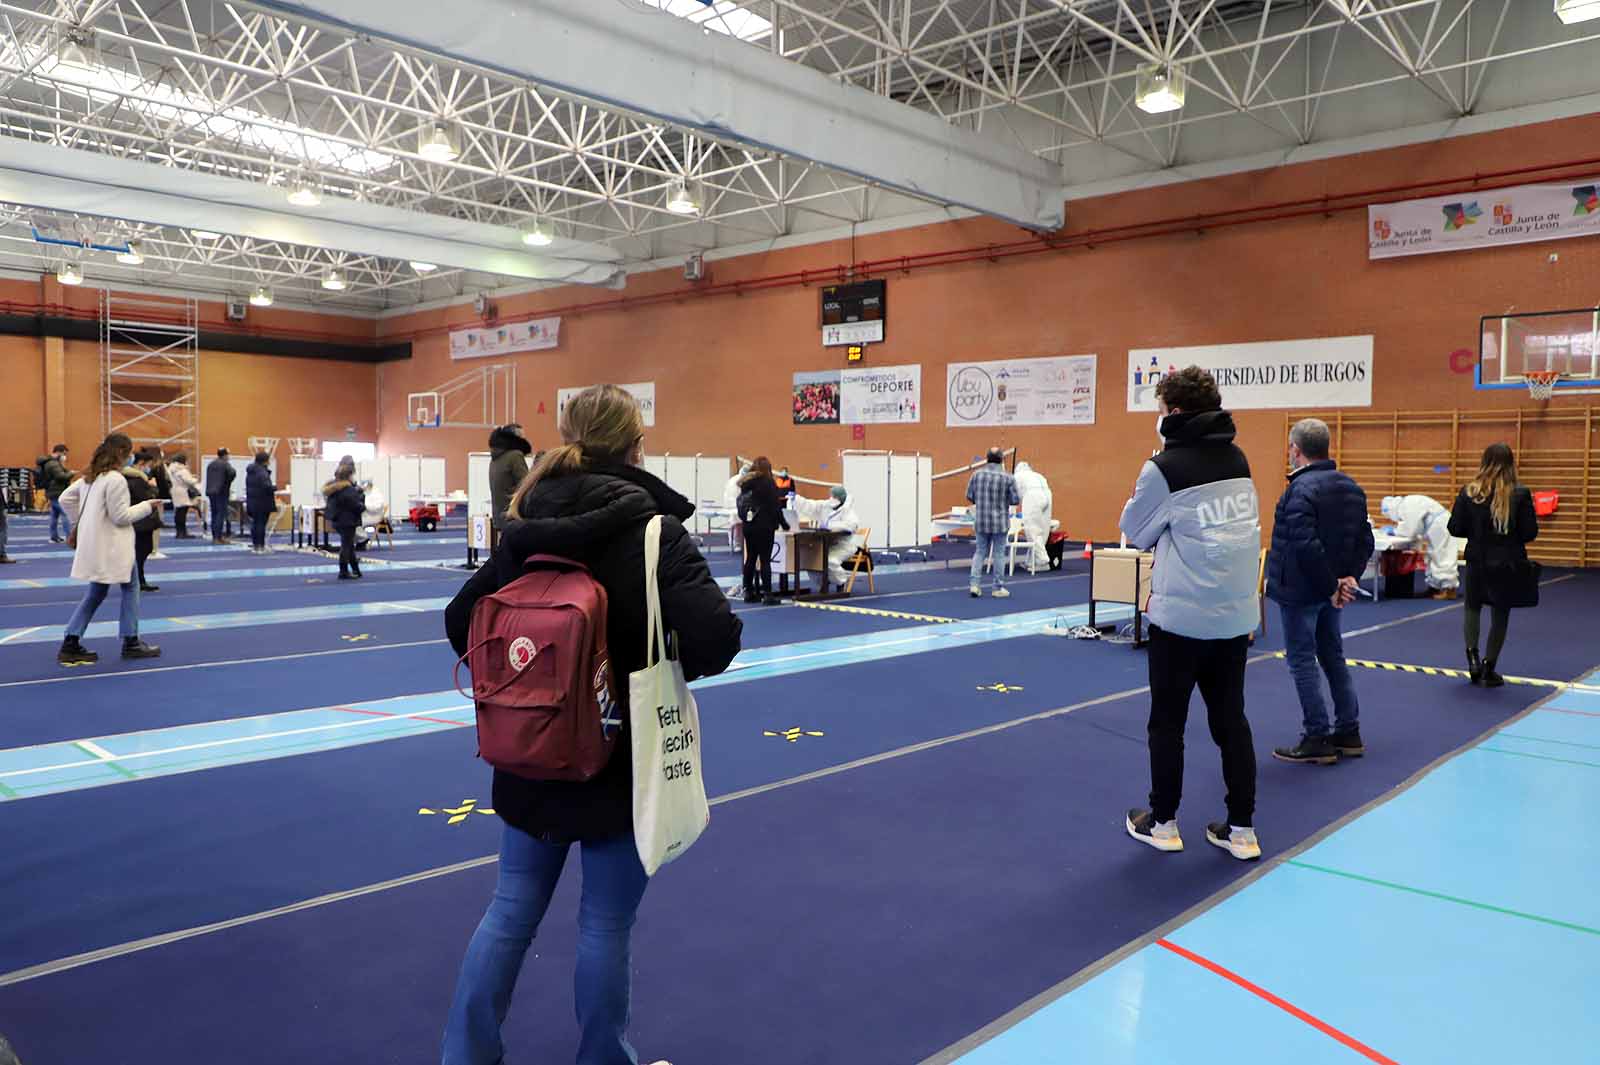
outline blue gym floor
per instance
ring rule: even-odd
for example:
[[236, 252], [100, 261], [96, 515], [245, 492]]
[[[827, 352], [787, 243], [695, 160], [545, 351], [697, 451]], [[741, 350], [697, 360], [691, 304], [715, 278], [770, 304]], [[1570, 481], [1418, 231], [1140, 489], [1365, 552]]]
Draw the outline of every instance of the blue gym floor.
[[[1075, 557], [1061, 573], [1016, 578], [1010, 600], [971, 599], [947, 549], [933, 563], [886, 567], [842, 609], [744, 607], [745, 649], [728, 674], [697, 684], [714, 820], [702, 842], [650, 886], [635, 937], [634, 1039], [647, 1062], [1069, 1064], [1595, 1061], [1600, 983], [1600, 840], [1587, 827], [1600, 787], [1600, 657], [1591, 638], [1600, 574], [1551, 571], [1540, 609], [1517, 612], [1502, 669], [1521, 682], [1487, 692], [1448, 675], [1364, 666], [1356, 671], [1369, 756], [1326, 769], [1284, 765], [1269, 750], [1296, 737], [1299, 713], [1274, 617], [1253, 650], [1247, 693], [1259, 764], [1260, 865], [1240, 863], [1204, 843], [1204, 824], [1222, 812], [1218, 761], [1196, 700], [1182, 820], [1188, 850], [1163, 856], [1126, 838], [1121, 819], [1147, 792], [1145, 656], [1123, 643], [1070, 641], [1043, 630], [1083, 622], [1088, 579]], [[169, 560], [150, 562], [143, 628], [163, 658], [126, 664], [116, 657], [114, 592], [90, 637], [99, 665], [62, 669], [53, 653], [80, 590], [39, 519], [11, 518], [13, 565], [0, 574], [0, 1020], [27, 1065], [432, 1061], [463, 947], [492, 890], [497, 833], [468, 703], [454, 689], [440, 609], [464, 578], [460, 529], [405, 536], [366, 557], [363, 582], [338, 582], [331, 558], [284, 547], [270, 556], [165, 537]], [[564, 883], [520, 984], [507, 1028], [508, 1062], [570, 1061], [576, 875]], [[1351, 606], [1345, 620], [1350, 657], [1397, 667], [1459, 667], [1460, 605], [1399, 599]], [[735, 583], [727, 552], [711, 553], [719, 581]]]

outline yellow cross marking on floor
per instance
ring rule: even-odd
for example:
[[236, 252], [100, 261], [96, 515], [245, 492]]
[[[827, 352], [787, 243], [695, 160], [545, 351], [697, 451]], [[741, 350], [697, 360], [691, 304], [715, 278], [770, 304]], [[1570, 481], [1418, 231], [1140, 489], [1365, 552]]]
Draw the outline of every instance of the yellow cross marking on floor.
[[165, 620], [174, 623], [189, 626], [195, 628], [204, 628], [203, 624], [184, 618], [174, 617], [170, 617]]
[[41, 588], [45, 586], [36, 580], [28, 579], [22, 579], [21, 582], [25, 586], [33, 588]]
[[[1419, 666], [1411, 664], [1347, 658], [1346, 663], [1351, 666], [1365, 669], [1458, 679], [1470, 679], [1470, 674], [1467, 670], [1445, 667]], [[1590, 692], [1600, 692], [1600, 686], [1536, 678], [1504, 676], [1507, 684]], [[1286, 659], [1286, 652], [1278, 651], [1273, 656], [1279, 659]]]
[[1025, 691], [1024, 687], [1017, 685], [1008, 685], [1002, 682], [987, 686], [977, 686], [976, 690], [982, 692], [993, 692], [1002, 694], [1006, 694]]
[[346, 634], [341, 636], [340, 639], [348, 642], [359, 642], [368, 640], [373, 638], [371, 633], [362, 633], [360, 634]]
[[803, 730], [798, 727], [793, 727], [780, 732], [763, 730], [763, 736], [767, 737], [782, 738], [791, 743], [797, 742], [802, 736], [811, 737], [821, 737], [825, 735], [823, 731], [809, 730]]
[[448, 815], [447, 825], [456, 825], [466, 820], [473, 814], [493, 815], [495, 811], [489, 808], [477, 808], [477, 800], [473, 799], [462, 800], [461, 806], [453, 808], [444, 808], [437, 810], [422, 807], [418, 812], [419, 816], [440, 815]]
[[954, 623], [960, 619], [953, 618], [877, 609], [824, 602], [813, 602], [797, 599], [794, 605], [812, 609], [925, 622], [939, 624]]

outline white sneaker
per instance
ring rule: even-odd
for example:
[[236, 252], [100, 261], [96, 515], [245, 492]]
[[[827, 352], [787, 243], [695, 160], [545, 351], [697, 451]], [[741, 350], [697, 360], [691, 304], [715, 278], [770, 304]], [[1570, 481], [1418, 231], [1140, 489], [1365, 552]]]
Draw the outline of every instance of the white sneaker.
[[1213, 823], [1208, 825], [1206, 834], [1209, 842], [1218, 847], [1227, 851], [1236, 859], [1246, 861], [1260, 859], [1261, 849], [1254, 828], [1243, 828], [1222, 823]]
[[1176, 821], [1156, 822], [1148, 809], [1133, 809], [1128, 812], [1125, 822], [1126, 830], [1131, 837], [1158, 850], [1166, 852], [1183, 851], [1183, 844]]
[[1000, 599], [1009, 598], [1011, 594], [1008, 589], [1001, 587], [995, 589], [992, 593], [992, 597]]
[[169, 556], [160, 551], [156, 551], [147, 557], [152, 560], [166, 560]]
[[969, 595], [973, 598], [981, 598], [981, 590], [976, 586], [969, 588]]

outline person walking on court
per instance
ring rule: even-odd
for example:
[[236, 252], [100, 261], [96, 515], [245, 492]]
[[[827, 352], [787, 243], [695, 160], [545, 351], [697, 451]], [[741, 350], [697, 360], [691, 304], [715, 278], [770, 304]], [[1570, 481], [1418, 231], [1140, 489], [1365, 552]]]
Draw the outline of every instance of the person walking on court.
[[205, 473], [205, 490], [210, 511], [210, 521], [213, 541], [222, 544], [231, 543], [231, 538], [227, 535], [232, 484], [238, 474], [229, 461], [229, 451], [225, 447], [218, 449], [216, 458], [207, 465]]
[[8, 536], [8, 513], [10, 506], [10, 494], [12, 490], [8, 483], [0, 483], [0, 564], [13, 564], [18, 561], [7, 556]]
[[41, 473], [41, 485], [49, 502], [50, 514], [50, 543], [64, 543], [71, 530], [71, 523], [59, 501], [61, 496], [72, 482], [72, 474], [67, 465], [68, 449], [65, 444], [56, 444], [49, 459], [44, 463]]
[[493, 430], [489, 438], [491, 461], [489, 473], [491, 497], [491, 526], [496, 531], [503, 530], [511, 497], [528, 473], [527, 457], [533, 450], [531, 444], [522, 434], [522, 425], [513, 423]]
[[175, 509], [175, 539], [194, 538], [188, 531], [187, 522], [191, 509], [197, 505], [202, 495], [200, 483], [186, 465], [186, 453], [176, 453], [167, 467], [171, 488], [170, 498]]
[[[156, 454], [153, 448], [142, 448], [134, 456], [134, 463], [123, 468], [121, 472], [127, 481], [130, 504], [135, 505], [151, 500], [162, 500], [150, 473]], [[135, 566], [140, 592], [145, 593], [159, 591], [159, 587], [149, 583], [146, 576], [146, 564], [154, 551], [154, 532], [160, 525], [160, 514], [157, 508], [151, 514], [134, 522]]]
[[[163, 501], [170, 499], [172, 492], [172, 485], [160, 445], [150, 445], [147, 450], [151, 453], [152, 459], [148, 467], [148, 472], [155, 489], [157, 498]], [[159, 561], [166, 560], [168, 556], [160, 550], [161, 530], [163, 523], [158, 519], [151, 536], [152, 550], [148, 558]]]
[[[1513, 450], [1502, 442], [1486, 448], [1477, 476], [1459, 491], [1448, 526], [1451, 535], [1465, 538], [1466, 586], [1464, 632], [1471, 684], [1500, 688], [1505, 682], [1497, 668], [1507, 634], [1511, 609], [1538, 605], [1538, 567], [1528, 560], [1526, 545], [1538, 537], [1538, 521], [1530, 489], [1519, 483]], [[1481, 612], [1485, 604], [1491, 608], [1491, 629], [1480, 659]]]
[[134, 523], [160, 511], [161, 501], [152, 499], [135, 505], [129, 501], [129, 480], [121, 473], [133, 451], [131, 439], [122, 434], [111, 434], [98, 446], [82, 479], [75, 481], [59, 498], [73, 530], [69, 538], [75, 550], [71, 576], [89, 583], [84, 597], [67, 624], [57, 661], [64, 665], [92, 664], [99, 656], [82, 645], [81, 639], [112, 584], [119, 586], [121, 594], [119, 624], [123, 659], [158, 658], [160, 650], [139, 638], [139, 588], [135, 580]]
[[252, 551], [256, 553], [267, 553], [266, 534], [268, 521], [276, 511], [276, 491], [270, 468], [271, 455], [264, 451], [259, 451], [246, 471], [246, 510], [251, 522]]
[[627, 678], [646, 665], [645, 536], [653, 517], [662, 516], [658, 586], [664, 621], [687, 679], [723, 673], [740, 649], [742, 627], [683, 524], [694, 512], [694, 505], [640, 467], [644, 427], [637, 401], [615, 385], [588, 388], [564, 407], [559, 424], [564, 445], [542, 455], [509, 504], [514, 517], [487, 565], [477, 570], [445, 610], [445, 631], [457, 655], [466, 655], [472, 610], [479, 601], [522, 576], [527, 558], [548, 554], [582, 563], [605, 590], [612, 697], [620, 696], [623, 728], [608, 763], [588, 781], [537, 780], [495, 770], [492, 804], [504, 823], [495, 894], [466, 951], [442, 1041], [442, 1065], [488, 1065], [508, 1060], [500, 1033], [520, 971], [574, 843], [581, 849], [582, 891], [579, 907], [575, 990], [579, 1065], [622, 1065], [639, 1061], [627, 1038], [631, 995], [630, 937], [648, 881], [635, 841]]
[[[1329, 427], [1318, 419], [1304, 419], [1291, 428], [1288, 448], [1291, 471], [1287, 488], [1278, 502], [1268, 564], [1266, 595], [1279, 605], [1288, 662], [1302, 709], [1303, 725], [1301, 738], [1294, 746], [1275, 748], [1274, 757], [1290, 763], [1332, 765], [1342, 757], [1359, 757], [1366, 753], [1359, 729], [1359, 702], [1342, 646], [1341, 610], [1355, 599], [1358, 579], [1372, 557], [1374, 545], [1365, 492], [1331, 460]], [[1322, 688], [1325, 673], [1335, 710], [1331, 726]]]
[[1197, 685], [1207, 708], [1211, 736], [1221, 751], [1227, 818], [1207, 826], [1207, 840], [1243, 861], [1260, 857], [1261, 849], [1253, 825], [1257, 773], [1251, 731], [1245, 715], [1244, 686], [1249, 636], [1258, 626], [1257, 572], [1260, 543], [1259, 504], [1246, 456], [1235, 444], [1236, 429], [1211, 374], [1195, 366], [1164, 376], [1157, 387], [1157, 432], [1165, 448], [1144, 464], [1119, 524], [1130, 545], [1155, 552], [1148, 612], [1150, 623], [1148, 662], [1151, 702], [1148, 732], [1151, 778], [1150, 807], [1129, 810], [1124, 826], [1131, 837], [1162, 852], [1182, 851], [1183, 844], [1176, 817], [1181, 800], [1185, 729], [1192, 692]]
[[765, 456], [759, 456], [751, 463], [750, 470], [740, 480], [741, 489], [738, 499], [738, 516], [743, 528], [744, 540], [743, 579], [745, 591], [745, 602], [776, 606], [780, 601], [772, 592], [771, 563], [778, 529], [788, 530], [789, 526], [784, 513], [784, 499], [775, 480], [770, 460]]
[[965, 497], [973, 506], [975, 552], [971, 565], [969, 595], [974, 598], [980, 598], [983, 570], [986, 560], [991, 565], [993, 577], [993, 598], [1007, 598], [1010, 594], [1004, 583], [1005, 544], [1010, 528], [1010, 507], [1020, 505], [1021, 499], [1015, 478], [1004, 467], [1004, 451], [998, 447], [991, 447], [987, 453], [985, 464], [975, 471], [969, 481]]
[[322, 491], [325, 498], [324, 521], [336, 530], [340, 538], [339, 579], [360, 579], [362, 575], [355, 549], [356, 532], [365, 510], [365, 499], [363, 491], [355, 482], [356, 471], [353, 458], [347, 455], [341, 458], [335, 472], [334, 479], [324, 485]]

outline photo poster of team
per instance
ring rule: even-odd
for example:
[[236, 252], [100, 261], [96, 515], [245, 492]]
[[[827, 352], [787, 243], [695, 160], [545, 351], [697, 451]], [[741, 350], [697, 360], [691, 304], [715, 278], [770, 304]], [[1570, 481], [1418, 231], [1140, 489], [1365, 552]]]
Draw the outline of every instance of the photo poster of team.
[[921, 420], [921, 367], [914, 365], [805, 372], [793, 374], [792, 395], [793, 425], [877, 424], [915, 424]]

